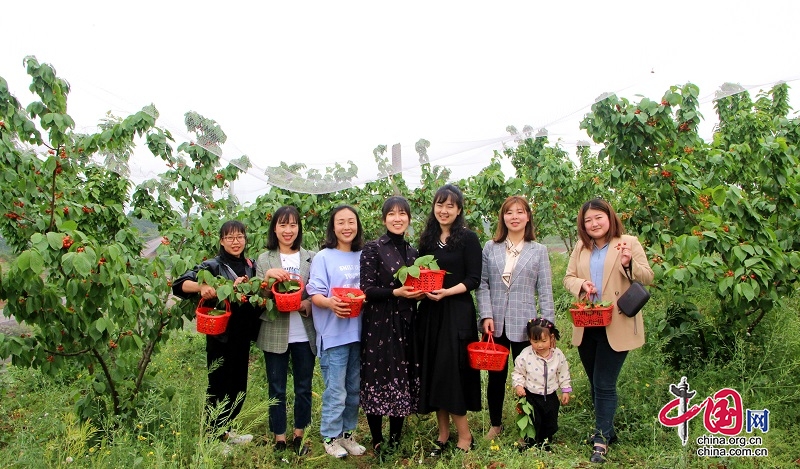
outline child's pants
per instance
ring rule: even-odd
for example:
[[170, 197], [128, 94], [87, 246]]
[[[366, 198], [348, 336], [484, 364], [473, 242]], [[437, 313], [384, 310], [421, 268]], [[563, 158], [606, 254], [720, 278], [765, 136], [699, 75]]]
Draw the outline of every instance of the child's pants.
[[533, 441], [526, 441], [526, 443], [538, 445], [547, 441], [552, 443], [554, 435], [558, 429], [558, 413], [560, 406], [559, 397], [555, 391], [547, 395], [534, 394], [526, 389], [526, 396], [527, 402], [534, 408], [533, 423], [536, 436]]

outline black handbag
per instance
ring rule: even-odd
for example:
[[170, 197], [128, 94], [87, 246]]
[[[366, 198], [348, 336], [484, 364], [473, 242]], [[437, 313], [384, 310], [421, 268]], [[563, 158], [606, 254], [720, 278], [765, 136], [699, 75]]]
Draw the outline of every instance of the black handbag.
[[646, 288], [639, 282], [632, 279], [631, 272], [631, 267], [624, 268], [624, 270], [626, 275], [631, 282], [630, 287], [617, 299], [617, 305], [621, 313], [622, 313], [629, 317], [635, 317], [650, 298], [650, 295]]

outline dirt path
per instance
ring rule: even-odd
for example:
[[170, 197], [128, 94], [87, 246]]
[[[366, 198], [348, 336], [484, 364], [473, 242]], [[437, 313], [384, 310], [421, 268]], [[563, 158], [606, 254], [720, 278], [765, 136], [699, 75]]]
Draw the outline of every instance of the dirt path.
[[24, 325], [19, 324], [13, 317], [9, 318], [4, 316], [0, 316], [0, 333], [8, 335], [23, 333], [28, 331], [28, 328]]

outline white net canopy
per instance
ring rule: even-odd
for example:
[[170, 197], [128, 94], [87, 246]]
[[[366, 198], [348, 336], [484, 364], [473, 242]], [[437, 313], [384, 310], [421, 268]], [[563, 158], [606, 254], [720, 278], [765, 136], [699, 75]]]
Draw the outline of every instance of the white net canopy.
[[[391, 145], [377, 145], [372, 151], [372, 158], [364, 149], [344, 151], [344, 157], [326, 159], [326, 155], [290, 156], [284, 159], [250, 157], [227, 141], [227, 136], [214, 121], [203, 118], [193, 113], [186, 113], [185, 130], [166, 125], [178, 142], [191, 141], [218, 156], [221, 164], [232, 164], [243, 171], [233, 190], [238, 199], [246, 202], [268, 192], [270, 187], [276, 187], [293, 192], [309, 194], [325, 194], [363, 185], [396, 174], [402, 174], [409, 186], [415, 187], [424, 165], [438, 166], [444, 169], [453, 181], [476, 174], [489, 163], [495, 152], [501, 152], [523, 138], [547, 136], [550, 142], [566, 150], [591, 145], [585, 133], [577, 130], [579, 121], [591, 108], [592, 103], [587, 103], [542, 122], [524, 126], [521, 131], [509, 125], [503, 134], [492, 138], [470, 141], [452, 142], [423, 139], [401, 141]], [[714, 117], [713, 105], [716, 100], [751, 90], [766, 90], [777, 84], [798, 79], [750, 85], [725, 83], [713, 92], [699, 98], [705, 121]], [[105, 155], [107, 168], [123, 173], [131, 155]], [[138, 167], [135, 161], [131, 161], [133, 178], [158, 174]], [[625, 96], [632, 86], [597, 96], [595, 103], [613, 95]], [[712, 121], [708, 126], [709, 137], [714, 128]], [[261, 164], [266, 160], [271, 161], [269, 165]], [[325, 152], [324, 148], [313, 153]]]

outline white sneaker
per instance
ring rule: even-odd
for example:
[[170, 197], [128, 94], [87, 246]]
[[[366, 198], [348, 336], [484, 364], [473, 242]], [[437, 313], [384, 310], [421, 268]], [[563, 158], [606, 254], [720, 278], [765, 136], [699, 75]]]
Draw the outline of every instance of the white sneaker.
[[349, 454], [357, 456], [364, 454], [366, 450], [365, 447], [357, 443], [351, 433], [349, 436], [344, 436], [338, 439], [337, 440], [340, 446], [344, 448]]
[[337, 458], [342, 458], [347, 457], [348, 453], [340, 444], [340, 439], [323, 439], [323, 445], [325, 449], [328, 454]]
[[226, 443], [234, 445], [240, 445], [250, 443], [253, 439], [253, 435], [247, 434], [240, 435], [232, 431], [228, 431], [230, 432], [226, 432], [224, 440]]

